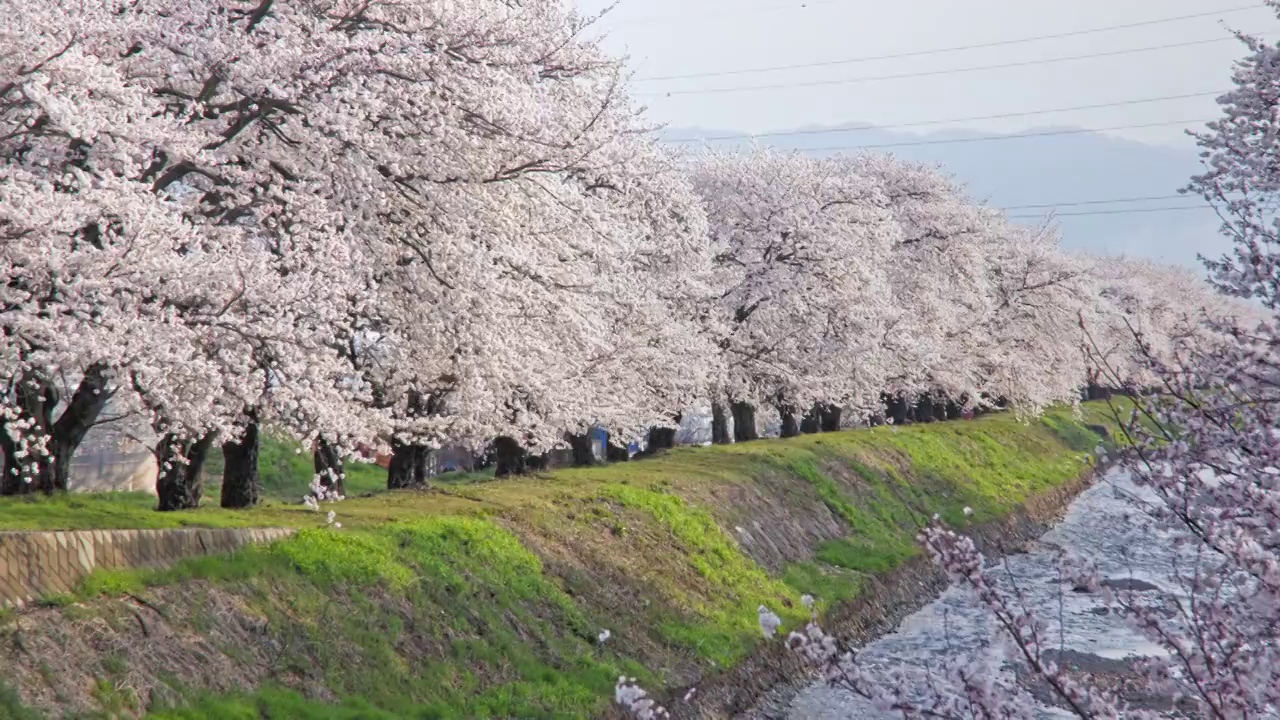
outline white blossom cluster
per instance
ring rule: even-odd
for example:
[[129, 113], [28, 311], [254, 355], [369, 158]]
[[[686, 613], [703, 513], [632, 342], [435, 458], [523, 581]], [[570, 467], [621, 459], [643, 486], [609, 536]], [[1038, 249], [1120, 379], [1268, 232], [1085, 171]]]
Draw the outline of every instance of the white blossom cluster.
[[660, 705], [637, 683], [635, 678], [619, 677], [615, 687], [615, 703], [636, 720], [656, 720], [669, 717], [669, 712]]
[[1150, 385], [1132, 329], [1140, 329], [1167, 359], [1190, 340], [1214, 342], [1214, 335], [1201, 327], [1204, 315], [1222, 319], [1250, 311], [1215, 294], [1191, 273], [1139, 260], [1073, 256], [1060, 251], [1053, 232], [1016, 225], [999, 212], [973, 203], [955, 183], [935, 169], [885, 156], [817, 158], [758, 149], [746, 154], [707, 153], [690, 161], [696, 190], [704, 196], [723, 292], [717, 331], [727, 368], [722, 390], [729, 399], [794, 413], [821, 403], [853, 409], [862, 418], [884, 412], [883, 395], [933, 396], [976, 405], [998, 398], [1029, 414], [1055, 403], [1076, 401], [1084, 384], [1099, 379], [1096, 356], [1108, 359], [1122, 386]]

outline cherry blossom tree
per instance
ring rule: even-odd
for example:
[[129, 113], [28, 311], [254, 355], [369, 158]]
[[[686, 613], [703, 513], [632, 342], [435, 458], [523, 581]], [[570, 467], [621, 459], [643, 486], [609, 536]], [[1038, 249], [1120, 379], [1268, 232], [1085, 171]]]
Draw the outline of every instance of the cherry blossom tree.
[[1230, 335], [1222, 332], [1222, 323], [1233, 322], [1251, 325], [1267, 317], [1261, 310], [1217, 292], [1190, 270], [1136, 258], [1091, 258], [1088, 276], [1093, 285], [1093, 302], [1081, 310], [1081, 322], [1085, 330], [1089, 383], [1095, 392], [1101, 382], [1126, 391], [1160, 387], [1162, 367], [1182, 364], [1189, 353], [1211, 353], [1231, 343]]
[[772, 407], [781, 415], [784, 436], [798, 433], [796, 414], [817, 406], [853, 406], [869, 410], [878, 399], [885, 372], [881, 340], [891, 298], [886, 272], [891, 248], [899, 241], [898, 228], [876, 197], [882, 191], [873, 180], [845, 172], [841, 161], [759, 149], [740, 155], [709, 152], [692, 160], [691, 174], [706, 206], [713, 242], [722, 249], [716, 260], [725, 290], [713, 322], [728, 373], [720, 395], [731, 403], [737, 440], [755, 439], [755, 408]]
[[[193, 99], [216, 109], [234, 187], [286, 182], [309, 187], [341, 212], [343, 230], [358, 238], [376, 270], [375, 310], [356, 311], [353, 322], [374, 326], [395, 363], [355, 363], [373, 407], [389, 419], [393, 487], [421, 481], [424, 453], [446, 439], [480, 445], [500, 436], [520, 451], [550, 447], [594, 421], [631, 436], [697, 391], [708, 364], [695, 362], [702, 339], [675, 309], [699, 302], [698, 268], [708, 263], [701, 214], [671, 162], [657, 150], [622, 91], [621, 67], [580, 36], [585, 23], [554, 3], [333, 2], [299, 6], [262, 3], [258, 12], [238, 13], [209, 2], [197, 23], [174, 10], [168, 53], [140, 53], [158, 68], [185, 67], [188, 87], [160, 88], [183, 104]], [[173, 41], [189, 25], [213, 30], [179, 43]], [[254, 156], [239, 147], [252, 128]], [[191, 182], [213, 182], [200, 173]]]
[[889, 402], [888, 414], [899, 422], [906, 419], [913, 403], [919, 399], [918, 415], [927, 420], [958, 400], [977, 407], [999, 398], [1021, 410], [1034, 413], [1051, 403], [1071, 400], [1082, 381], [1078, 351], [1080, 334], [1076, 315], [1086, 296], [1081, 285], [1084, 268], [1058, 250], [1056, 237], [1045, 229], [1032, 229], [1012, 224], [998, 211], [973, 203], [955, 181], [935, 168], [886, 155], [868, 154], [847, 160], [851, 171], [876, 179], [884, 190], [885, 204], [902, 231], [888, 267], [894, 300], [885, 339], [891, 369], [884, 390]]
[[[6, 341], [0, 349], [0, 416], [0, 449], [4, 452], [3, 493], [65, 489], [70, 457], [116, 387], [117, 371], [166, 327], [168, 291], [183, 284], [185, 262], [177, 251], [197, 239], [178, 202], [159, 197], [134, 180], [160, 146], [179, 156], [199, 151], [200, 137], [182, 129], [182, 118], [165, 112], [146, 92], [132, 86], [96, 53], [93, 38], [106, 21], [104, 13], [87, 12], [71, 21], [41, 3], [15, 3], [0, 21], [0, 248], [0, 324]], [[172, 278], [168, 288], [156, 288], [155, 277]]]
[[[214, 81], [197, 87], [207, 98], [183, 93], [183, 81], [209, 57], [189, 54], [179, 63], [165, 54], [195, 48], [198, 31], [221, 28], [194, 5], [153, 12], [88, 3], [19, 3], [3, 31], [21, 40], [6, 45], [5, 119], [14, 130], [5, 134], [4, 160], [12, 196], [7, 262], [14, 268], [9, 318], [43, 326], [8, 330], [15, 336], [41, 337], [19, 346], [13, 396], [56, 450], [41, 472], [58, 472], [106, 397], [104, 379], [109, 374], [133, 392], [159, 432], [161, 508], [180, 508], [197, 502], [199, 461], [188, 451], [208, 449], [219, 430], [227, 440], [224, 450], [252, 453], [254, 444], [237, 441], [243, 430], [254, 438], [258, 420], [303, 421], [312, 429], [322, 420], [353, 416], [333, 391], [342, 366], [333, 354], [316, 352], [340, 332], [338, 308], [364, 281], [338, 216], [312, 187], [295, 183], [272, 154], [218, 107]], [[252, 504], [255, 463], [229, 462], [223, 504]], [[70, 372], [84, 380], [57, 425], [50, 421], [57, 399], [48, 378]], [[41, 210], [65, 217], [32, 232]], [[71, 344], [59, 357], [52, 346], [59, 341]], [[76, 304], [74, 293], [98, 293]]]

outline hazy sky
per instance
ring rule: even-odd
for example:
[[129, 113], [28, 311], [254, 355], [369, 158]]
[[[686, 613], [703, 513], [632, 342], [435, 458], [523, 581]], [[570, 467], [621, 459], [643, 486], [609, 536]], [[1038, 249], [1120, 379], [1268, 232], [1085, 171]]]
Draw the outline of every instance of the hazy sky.
[[[668, 124], [755, 132], [852, 121], [891, 124], [1071, 107], [1223, 90], [1229, 86], [1230, 63], [1243, 52], [1226, 28], [1274, 34], [1280, 23], [1265, 5], [1239, 0], [907, 0], [624, 0], [599, 24], [609, 50], [627, 54], [637, 79], [632, 90], [650, 109], [650, 119]], [[1217, 114], [1211, 94], [1199, 98], [918, 128], [919, 132], [962, 127], [994, 132], [1015, 132], [1051, 124], [1096, 128], [1131, 124], [1205, 120]], [[1057, 34], [1213, 11], [1212, 16], [1055, 39], [909, 57], [783, 71], [652, 81], [643, 78], [864, 58]], [[855, 83], [666, 96], [665, 92], [909, 74], [1125, 50], [1216, 39], [1222, 41], [1128, 54], [1010, 68]], [[1148, 142], [1190, 145], [1179, 127], [1115, 130], [1118, 135]], [[613, 0], [577, 0], [583, 13], [598, 12]]]

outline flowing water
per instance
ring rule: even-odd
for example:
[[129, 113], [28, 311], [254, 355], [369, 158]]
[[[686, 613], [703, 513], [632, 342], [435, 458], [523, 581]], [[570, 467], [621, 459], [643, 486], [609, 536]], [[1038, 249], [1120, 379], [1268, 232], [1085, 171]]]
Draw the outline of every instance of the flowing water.
[[[1094, 562], [1105, 579], [1142, 581], [1132, 589], [1138, 590], [1146, 583], [1169, 592], [1178, 592], [1177, 567], [1185, 569], [1194, 559], [1176, 545], [1174, 532], [1159, 525], [1138, 508], [1149, 497], [1133, 486], [1125, 472], [1114, 469], [1072, 503], [1063, 521], [1031, 546], [1029, 554], [1012, 556], [986, 570], [1004, 587], [1015, 582], [1028, 598], [1031, 609], [1049, 625], [1053, 646], [1112, 660], [1156, 654], [1161, 651], [1113, 615], [1104, 613], [1101, 596], [1075, 592], [1059, 584], [1059, 548]], [[986, 646], [999, 647], [986, 642], [998, 636], [990, 615], [968, 591], [953, 587], [931, 604], [905, 619], [894, 632], [864, 647], [859, 658], [876, 666], [921, 669], [955, 653], [970, 653]], [[819, 684], [802, 691], [793, 701], [787, 717], [798, 720], [866, 719], [891, 718], [850, 693]], [[1056, 711], [1045, 709], [1045, 718], [1067, 717]]]

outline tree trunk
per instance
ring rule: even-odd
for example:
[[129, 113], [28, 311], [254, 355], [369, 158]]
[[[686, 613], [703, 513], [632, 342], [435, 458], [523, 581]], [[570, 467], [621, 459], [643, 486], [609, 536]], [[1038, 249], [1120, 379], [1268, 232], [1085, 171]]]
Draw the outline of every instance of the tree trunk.
[[72, 458], [89, 430], [93, 427], [110, 397], [108, 390], [109, 370], [107, 364], [97, 363], [88, 368], [67, 406], [54, 425], [51, 444], [54, 457], [54, 490], [67, 491], [69, 487], [69, 477]]
[[547, 452], [539, 454], [532, 454], [526, 452], [524, 462], [524, 473], [554, 469], [554, 452]]
[[392, 439], [392, 456], [388, 466], [388, 490], [427, 487], [429, 475], [427, 464], [430, 458], [430, 450], [425, 446], [414, 443], [405, 443], [399, 440]]
[[719, 402], [712, 402], [712, 442], [715, 444], [729, 444], [733, 442], [733, 437], [730, 433], [728, 425], [729, 418], [725, 406]]
[[0, 466], [0, 496], [13, 496], [25, 493], [28, 487], [21, 477], [21, 468], [13, 454], [15, 449], [1, 423], [0, 425], [0, 454], [3, 454], [3, 462]]
[[932, 399], [929, 396], [925, 395], [919, 398], [916, 405], [916, 417], [917, 421], [925, 423], [933, 422], [935, 418]]
[[20, 418], [34, 423], [22, 432], [28, 436], [44, 438], [44, 454], [40, 456], [28, 455], [25, 469], [25, 479], [19, 478], [16, 488], [20, 495], [38, 491], [49, 495], [55, 490], [59, 464], [70, 463], [70, 456], [58, 457], [58, 452], [63, 449], [54, 434], [53, 413], [62, 396], [54, 382], [34, 372], [27, 372], [20, 378], [15, 388], [15, 397]]
[[[0, 473], [0, 495], [13, 496], [29, 494], [38, 489], [38, 475], [47, 462], [44, 458], [35, 459], [36, 464], [32, 465], [32, 458], [20, 459], [15, 456], [19, 446], [10, 437], [3, 421], [0, 421], [0, 452], [3, 456], [3, 463]], [[27, 479], [28, 474], [32, 476], [29, 483]]]
[[238, 440], [229, 440], [221, 445], [224, 456], [224, 468], [221, 491], [221, 508], [235, 509], [252, 507], [260, 502], [261, 486], [258, 471], [259, 441], [260, 430], [255, 415], [251, 413], [249, 422]]
[[569, 443], [572, 455], [572, 466], [592, 466], [598, 463], [593, 451], [593, 439], [591, 433], [577, 434], [566, 433], [565, 439]]
[[630, 460], [630, 452], [628, 447], [618, 445], [611, 442], [606, 444], [606, 458], [608, 462], [625, 462]]
[[494, 442], [495, 468], [495, 477], [500, 477], [525, 474], [528, 470], [527, 463], [527, 454], [523, 447], [512, 438], [504, 436], [497, 438]]
[[940, 422], [945, 422], [947, 419], [947, 405], [945, 400], [941, 399], [934, 399], [933, 402], [934, 420]]
[[974, 416], [977, 417], [985, 415], [991, 412], [990, 402], [991, 398], [986, 393], [979, 393], [979, 400], [974, 411]]
[[415, 486], [425, 488], [430, 486], [430, 479], [434, 474], [433, 470], [434, 452], [431, 448], [424, 445], [415, 445], [413, 472], [413, 478]]
[[953, 420], [961, 418], [963, 410], [961, 404], [954, 401], [948, 400], [946, 404], [946, 412], [945, 416], [947, 420]]
[[659, 451], [674, 448], [677, 428], [661, 427], [652, 427], [649, 431], [646, 445], [643, 455], [652, 455]]
[[733, 402], [731, 406], [734, 423], [734, 442], [744, 442], [759, 439], [755, 418], [755, 407], [748, 402]]
[[784, 438], [794, 437], [800, 435], [800, 430], [793, 407], [779, 405], [778, 410], [781, 417], [781, 425], [780, 436]]
[[324, 488], [341, 496], [345, 496], [345, 471], [343, 458], [335, 447], [329, 443], [322, 436], [317, 439], [316, 448], [314, 452], [314, 465], [315, 473], [319, 479], [319, 484]]
[[822, 432], [835, 432], [840, 430], [840, 425], [842, 413], [842, 408], [834, 405], [822, 405], [820, 411], [820, 424]]
[[18, 409], [23, 419], [33, 420], [35, 424], [29, 432], [36, 432], [46, 437], [46, 457], [28, 459], [36, 462], [31, 483], [23, 481], [21, 463], [14, 455], [15, 448], [0, 421], [0, 450], [5, 454], [3, 474], [0, 478], [0, 495], [22, 494], [37, 491], [47, 494], [68, 489], [72, 458], [89, 430], [94, 425], [111, 395], [107, 392], [109, 380], [108, 365], [97, 362], [88, 368], [62, 413], [55, 422], [53, 415], [62, 397], [54, 383], [30, 372], [18, 383], [16, 395]]
[[171, 511], [198, 508], [202, 493], [202, 483], [201, 470], [216, 437], [216, 433], [210, 432], [197, 439], [187, 439], [168, 433], [161, 439], [157, 454], [158, 475], [157, 481], [158, 511]]
[[882, 399], [885, 405], [887, 418], [892, 420], [894, 425], [903, 425], [907, 423], [908, 409], [908, 405], [905, 399], [902, 395], [893, 395], [883, 394]]
[[807, 434], [817, 433], [821, 431], [821, 415], [820, 408], [815, 404], [805, 415], [801, 420], [799, 428], [802, 433]]

